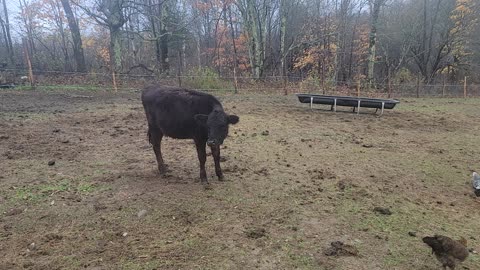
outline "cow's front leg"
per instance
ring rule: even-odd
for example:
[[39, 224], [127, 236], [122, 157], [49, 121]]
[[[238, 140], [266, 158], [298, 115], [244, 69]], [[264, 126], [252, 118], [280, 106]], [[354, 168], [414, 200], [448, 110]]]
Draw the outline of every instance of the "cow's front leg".
[[202, 184], [208, 184], [207, 176], [205, 168], [206, 158], [206, 140], [197, 140], [195, 141], [198, 157], [200, 165], [200, 179]]
[[220, 164], [220, 146], [212, 146], [211, 149], [213, 158], [214, 158], [215, 167], [215, 171], [219, 181], [223, 181], [224, 179]]

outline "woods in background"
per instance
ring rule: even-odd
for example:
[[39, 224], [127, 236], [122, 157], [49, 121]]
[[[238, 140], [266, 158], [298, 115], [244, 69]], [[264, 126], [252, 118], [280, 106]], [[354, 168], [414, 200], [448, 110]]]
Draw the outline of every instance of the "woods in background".
[[480, 3], [473, 0], [84, 0], [22, 0], [12, 1], [0, 0], [0, 62], [5, 69], [26, 70], [28, 65], [24, 55], [29, 54], [33, 71], [92, 72], [169, 75], [204, 72], [227, 76], [245, 76], [261, 79], [267, 76], [290, 76], [313, 80], [323, 86], [355, 84], [360, 81], [374, 87], [384, 88], [389, 84], [421, 81], [427, 85], [442, 82], [461, 83], [467, 75], [472, 82], [480, 83]]

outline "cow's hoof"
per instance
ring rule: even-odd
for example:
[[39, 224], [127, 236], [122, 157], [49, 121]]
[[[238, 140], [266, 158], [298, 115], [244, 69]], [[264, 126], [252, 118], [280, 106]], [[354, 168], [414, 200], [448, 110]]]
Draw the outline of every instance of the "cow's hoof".
[[218, 176], [218, 180], [224, 182], [222, 181], [226, 181], [224, 176], [222, 175], [220, 176]]
[[163, 166], [158, 166], [158, 170], [161, 175], [165, 175], [169, 170], [168, 171], [168, 166], [166, 165], [161, 165]]
[[211, 184], [208, 182], [202, 182], [202, 184], [205, 190], [211, 190], [212, 188]]

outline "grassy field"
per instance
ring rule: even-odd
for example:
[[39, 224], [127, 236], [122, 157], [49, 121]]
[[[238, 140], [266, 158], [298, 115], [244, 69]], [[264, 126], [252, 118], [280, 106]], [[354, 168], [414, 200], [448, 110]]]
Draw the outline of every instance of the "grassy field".
[[[213, 189], [207, 191], [197, 182], [199, 171], [195, 148], [191, 140], [163, 140], [164, 159], [171, 170], [164, 178], [157, 174], [154, 156], [146, 136], [146, 123], [138, 93], [75, 92], [54, 90], [45, 92], [0, 91], [0, 255], [0, 269], [333, 269], [440, 269], [440, 265], [420, 237], [437, 233], [467, 239], [469, 248], [480, 250], [480, 200], [474, 197], [470, 186], [471, 172], [480, 169], [479, 123], [480, 99], [403, 99], [398, 107], [379, 118], [365, 110], [360, 115], [309, 108], [297, 102], [293, 96], [241, 95], [220, 95], [226, 111], [240, 115], [240, 123], [232, 127], [222, 150], [225, 183], [216, 180], [211, 156], [207, 160], [207, 172]], [[326, 256], [325, 251], [333, 241], [341, 241], [359, 250], [355, 256]], [[470, 269], [480, 269], [480, 257], [472, 252], [464, 265]], [[392, 215], [382, 215], [372, 210], [376, 207], [388, 208]]]

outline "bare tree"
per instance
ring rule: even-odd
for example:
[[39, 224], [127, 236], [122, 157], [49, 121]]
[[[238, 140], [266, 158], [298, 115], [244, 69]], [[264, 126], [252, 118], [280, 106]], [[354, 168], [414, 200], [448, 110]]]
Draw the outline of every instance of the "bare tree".
[[8, 11], [6, 3], [6, 0], [2, 0], [4, 14], [2, 19], [0, 15], [0, 21], [6, 42], [7, 52], [8, 52], [10, 64], [13, 66], [15, 65], [15, 58], [13, 45], [11, 36], [10, 23]]
[[62, 5], [66, 15], [72, 37], [73, 48], [73, 52], [75, 60], [77, 72], [86, 72], [86, 67], [84, 54], [82, 44], [82, 40], [77, 20], [71, 8], [69, 0], [61, 0]]
[[73, 2], [99, 24], [105, 27], [109, 30], [110, 38], [109, 50], [110, 58], [110, 64], [113, 71], [117, 72], [122, 70], [122, 64], [121, 59], [122, 55], [121, 42], [121, 30], [127, 19], [124, 15], [124, 9], [132, 3], [127, 0], [95, 0], [92, 7], [83, 6], [76, 2]]
[[369, 40], [369, 47], [368, 66], [368, 70], [367, 77], [370, 87], [374, 82], [374, 71], [376, 56], [376, 49], [377, 35], [378, 21], [381, 7], [385, 4], [386, 0], [369, 0], [371, 16], [371, 22], [370, 27], [371, 25]]

